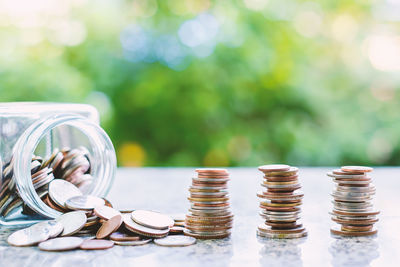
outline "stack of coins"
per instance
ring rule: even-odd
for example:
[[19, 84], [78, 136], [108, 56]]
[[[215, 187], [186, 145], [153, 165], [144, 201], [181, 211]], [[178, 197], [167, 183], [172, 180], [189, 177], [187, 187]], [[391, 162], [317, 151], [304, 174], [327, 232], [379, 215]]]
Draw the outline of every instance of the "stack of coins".
[[198, 176], [192, 179], [192, 184], [189, 189], [190, 195], [189, 199], [191, 206], [185, 220], [185, 227], [184, 234], [190, 236], [201, 239], [211, 239], [224, 238], [229, 236], [233, 221], [233, 215], [230, 210], [227, 182], [229, 181], [229, 173], [224, 169], [196, 169]]
[[337, 226], [331, 228], [331, 233], [335, 235], [344, 236], [366, 236], [375, 235], [378, 230], [374, 228], [374, 224], [378, 221], [377, 215], [379, 214], [379, 211], [374, 211], [372, 200], [375, 193], [375, 186], [371, 183], [372, 179], [366, 174], [373, 170], [373, 168], [360, 166], [344, 166], [340, 169], [336, 169], [326, 174], [334, 179], [336, 186], [332, 194], [334, 199], [333, 202], [332, 220], [341, 225], [341, 227]]
[[298, 168], [287, 165], [277, 164], [279, 165], [264, 165], [257, 168], [265, 174], [261, 185], [266, 189], [256, 194], [260, 199], [261, 217], [265, 219], [265, 223], [259, 225], [257, 233], [260, 237], [277, 238], [298, 238], [306, 236], [307, 232], [300, 221], [299, 223], [301, 209], [300, 208], [304, 194], [299, 190], [301, 186], [298, 180]]

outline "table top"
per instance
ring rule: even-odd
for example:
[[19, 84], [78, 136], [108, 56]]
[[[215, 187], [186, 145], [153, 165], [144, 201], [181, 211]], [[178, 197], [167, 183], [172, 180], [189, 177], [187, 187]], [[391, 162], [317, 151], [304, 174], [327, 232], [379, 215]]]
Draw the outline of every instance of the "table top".
[[[261, 239], [256, 236], [257, 225], [263, 222], [259, 214], [259, 201], [255, 193], [261, 189], [262, 174], [255, 168], [228, 168], [231, 175], [229, 186], [232, 210], [235, 215], [232, 236], [227, 239], [199, 241], [193, 246], [178, 248], [159, 247], [154, 244], [135, 247], [116, 246], [109, 250], [97, 251], [44, 252], [35, 247], [21, 248], [8, 246], [5, 240], [11, 230], [5, 229], [0, 230], [0, 261], [2, 266], [139, 266], [231, 266], [249, 264], [253, 266], [337, 266], [398, 266], [400, 261], [400, 210], [397, 205], [400, 201], [400, 176], [400, 168], [375, 168], [372, 176], [376, 187], [375, 206], [381, 213], [377, 225], [378, 235], [374, 237], [352, 238], [338, 238], [330, 235], [330, 227], [335, 224], [330, 220], [328, 212], [332, 210], [331, 193], [334, 185], [331, 179], [325, 173], [333, 168], [314, 168], [304, 167], [300, 169], [299, 178], [305, 195], [302, 208], [302, 221], [308, 232], [308, 237], [294, 240], [281, 240]], [[120, 168], [108, 197], [115, 207], [121, 209], [147, 209], [170, 213], [186, 213], [189, 206], [187, 198], [189, 185], [194, 174], [194, 168]]]

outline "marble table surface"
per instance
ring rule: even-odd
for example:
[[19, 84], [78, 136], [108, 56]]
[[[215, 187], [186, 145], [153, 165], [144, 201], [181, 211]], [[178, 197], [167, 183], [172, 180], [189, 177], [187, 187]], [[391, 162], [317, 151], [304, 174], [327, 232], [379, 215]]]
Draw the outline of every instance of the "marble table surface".
[[[396, 205], [400, 204], [400, 168], [376, 168], [372, 174], [376, 188], [375, 207], [381, 211], [377, 225], [378, 235], [372, 238], [337, 238], [331, 235], [329, 229], [333, 224], [328, 213], [332, 208], [330, 193], [333, 187], [333, 181], [325, 175], [330, 168], [300, 168], [300, 179], [305, 195], [302, 210], [302, 221], [308, 231], [308, 237], [295, 240], [272, 240], [256, 238], [256, 228], [262, 221], [258, 214], [259, 210], [256, 192], [261, 189], [260, 183], [263, 175], [255, 168], [230, 168], [231, 178], [229, 186], [232, 210], [235, 215], [232, 237], [220, 240], [199, 241], [196, 245], [180, 248], [159, 247], [154, 244], [136, 247], [123, 247], [119, 246], [103, 251], [73, 251], [60, 253], [40, 251], [37, 247], [21, 248], [8, 246], [5, 240], [11, 230], [4, 228], [0, 230], [0, 266], [67, 266], [147, 266], [286, 266], [400, 266], [400, 208]], [[194, 168], [120, 168], [108, 197], [115, 207], [122, 209], [148, 209], [161, 211], [167, 213], [186, 213], [189, 204], [187, 199], [189, 186], [194, 172]]]

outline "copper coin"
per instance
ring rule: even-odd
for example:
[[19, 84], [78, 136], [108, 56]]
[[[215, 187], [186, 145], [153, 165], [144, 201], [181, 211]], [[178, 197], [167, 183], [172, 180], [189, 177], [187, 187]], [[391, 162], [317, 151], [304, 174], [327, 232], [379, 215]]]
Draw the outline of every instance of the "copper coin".
[[170, 232], [168, 233], [173, 234], [183, 234], [183, 232], [185, 228], [186, 227], [178, 226], [172, 226], [174, 227], [170, 228]]
[[225, 169], [219, 168], [198, 168], [200, 169], [196, 169], [195, 172], [203, 174], [207, 174], [220, 173], [227, 173], [229, 172]]
[[298, 180], [298, 175], [293, 175], [291, 176], [276, 176], [270, 177], [268, 176], [264, 176], [264, 179], [270, 182], [279, 182], [294, 181]]
[[258, 167], [258, 171], [259, 170], [263, 172], [270, 172], [283, 171], [287, 171], [291, 168], [290, 167], [289, 165], [279, 164], [271, 164], [269, 165], [263, 165]]
[[377, 234], [377, 229], [373, 229], [368, 231], [361, 232], [357, 232], [343, 231], [338, 228], [339, 227], [333, 227], [335, 228], [331, 228], [331, 230], [330, 230], [332, 234], [337, 235], [349, 237], [350, 237], [369, 236]]
[[130, 235], [126, 233], [119, 232], [115, 232], [110, 235], [110, 239], [114, 241], [135, 241], [140, 240], [140, 236], [136, 235]]
[[83, 242], [80, 246], [81, 249], [86, 250], [99, 250], [108, 249], [114, 246], [114, 241], [95, 239], [84, 240]]
[[99, 229], [96, 234], [96, 238], [99, 239], [105, 238], [112, 234], [114, 232], [120, 227], [122, 223], [122, 219], [121, 215], [116, 215], [104, 223], [102, 225]]
[[345, 172], [363, 173], [369, 172], [373, 171], [373, 168], [369, 167], [361, 166], [343, 166], [342, 165], [341, 170]]
[[268, 225], [262, 224], [258, 226], [258, 230], [265, 233], [280, 233], [284, 234], [293, 233], [300, 233], [305, 231], [305, 228], [301, 226], [296, 228], [290, 229], [274, 229]]

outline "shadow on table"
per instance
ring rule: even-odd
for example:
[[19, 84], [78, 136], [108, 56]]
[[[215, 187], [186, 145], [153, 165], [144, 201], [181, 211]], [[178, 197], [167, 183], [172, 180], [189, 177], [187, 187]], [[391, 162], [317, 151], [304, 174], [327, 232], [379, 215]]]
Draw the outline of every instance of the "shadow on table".
[[378, 248], [379, 247], [378, 242], [373, 239], [376, 237], [357, 237], [349, 238], [333, 236], [336, 240], [332, 242], [329, 248], [332, 258], [332, 266], [369, 266], [374, 259], [378, 258], [379, 255]]
[[260, 237], [256, 237], [260, 243], [265, 245], [259, 250], [260, 258], [260, 266], [274, 266], [295, 267], [302, 266], [302, 260], [301, 249], [299, 245], [305, 242], [306, 238], [292, 239], [269, 239]]

